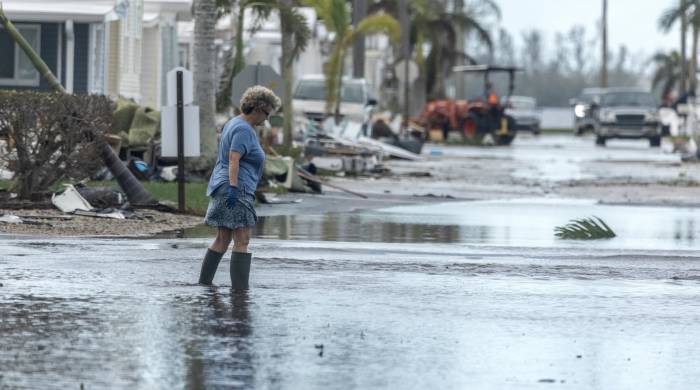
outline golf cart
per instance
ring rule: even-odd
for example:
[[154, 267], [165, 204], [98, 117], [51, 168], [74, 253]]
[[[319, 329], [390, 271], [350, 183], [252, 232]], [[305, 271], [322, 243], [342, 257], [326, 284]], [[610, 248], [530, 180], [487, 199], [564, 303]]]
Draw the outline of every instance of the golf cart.
[[[514, 88], [515, 72], [520, 71], [520, 68], [514, 67], [487, 65], [455, 66], [452, 71], [467, 74], [476, 74], [483, 75], [484, 83], [484, 96], [471, 100], [440, 100], [427, 103], [421, 115], [421, 122], [429, 129], [441, 129], [446, 140], [450, 131], [459, 131], [467, 142], [484, 144], [509, 145], [513, 140], [517, 132], [516, 120], [505, 112]], [[492, 90], [492, 84], [490, 80], [491, 73], [507, 73], [509, 77], [508, 90], [506, 95], [499, 98]]]

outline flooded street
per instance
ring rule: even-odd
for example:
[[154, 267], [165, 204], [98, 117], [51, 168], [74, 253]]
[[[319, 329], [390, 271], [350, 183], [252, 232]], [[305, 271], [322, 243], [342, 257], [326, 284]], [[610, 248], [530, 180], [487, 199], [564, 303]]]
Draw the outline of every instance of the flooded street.
[[[226, 256], [211, 288], [195, 285], [201, 259], [212, 237], [211, 229], [197, 228], [149, 239], [63, 238], [0, 236], [0, 388], [140, 388], [399, 389], [691, 389], [700, 387], [700, 211], [691, 205], [696, 166], [681, 166], [676, 156], [647, 148], [634, 141], [613, 143], [609, 149], [594, 148], [585, 140], [561, 137], [521, 139], [511, 148], [440, 147], [442, 155], [417, 164], [392, 163], [395, 170], [429, 169], [433, 177], [397, 185], [398, 179], [358, 180], [354, 183], [371, 193], [455, 194], [455, 198], [345, 212], [325, 212], [267, 216], [257, 225], [252, 243], [254, 258], [250, 292], [231, 292]], [[577, 217], [601, 216], [619, 235], [615, 239], [588, 242], [555, 239], [553, 228]], [[617, 202], [622, 195], [653, 182], [666, 183], [668, 192], [683, 171], [680, 204]], [[479, 181], [472, 168], [493, 165], [492, 172], [501, 172]], [[618, 194], [604, 199], [586, 183], [607, 183], [603, 188]]]

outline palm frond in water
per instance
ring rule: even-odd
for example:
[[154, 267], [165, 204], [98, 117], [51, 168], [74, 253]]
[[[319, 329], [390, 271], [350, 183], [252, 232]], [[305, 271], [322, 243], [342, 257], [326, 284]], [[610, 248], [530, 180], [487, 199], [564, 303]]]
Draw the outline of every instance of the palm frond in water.
[[591, 218], [584, 218], [570, 221], [567, 225], [563, 226], [555, 227], [555, 236], [562, 239], [571, 239], [586, 240], [612, 238], [616, 236], [613, 230], [601, 219], [595, 216]]

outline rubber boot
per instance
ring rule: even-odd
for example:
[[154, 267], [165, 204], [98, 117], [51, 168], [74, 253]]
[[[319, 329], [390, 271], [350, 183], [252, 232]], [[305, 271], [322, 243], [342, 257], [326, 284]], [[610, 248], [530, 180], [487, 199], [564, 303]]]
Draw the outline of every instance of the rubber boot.
[[248, 289], [249, 285], [249, 277], [252, 255], [251, 253], [233, 252], [232, 254], [230, 266], [230, 274], [233, 289], [241, 290], [242, 289]]
[[199, 280], [199, 284], [207, 285], [211, 285], [215, 274], [219, 264], [224, 254], [208, 249], [202, 264]]

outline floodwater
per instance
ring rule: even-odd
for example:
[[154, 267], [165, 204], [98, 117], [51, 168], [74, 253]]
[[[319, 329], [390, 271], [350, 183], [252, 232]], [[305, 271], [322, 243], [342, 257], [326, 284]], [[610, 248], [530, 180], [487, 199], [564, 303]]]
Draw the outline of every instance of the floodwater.
[[[265, 218], [258, 226], [253, 242], [254, 262], [249, 293], [229, 291], [228, 261], [223, 260], [213, 289], [195, 285], [201, 258], [209, 242], [207, 229], [194, 230], [163, 238], [145, 240], [0, 237], [0, 388], [119, 388], [170, 389], [175, 388], [356, 389], [509, 389], [691, 389], [700, 387], [700, 244], [698, 210], [608, 206], [589, 201], [526, 199], [514, 201], [464, 202], [398, 207], [348, 214]], [[619, 233], [616, 239], [584, 243], [553, 239], [552, 227], [589, 214], [601, 216]]]
[[[214, 233], [206, 227], [168, 233], [152, 239], [52, 238], [0, 236], [0, 389], [110, 389], [426, 389], [700, 389], [700, 208], [622, 206], [601, 204], [594, 200], [541, 197], [480, 201], [456, 201], [338, 214], [263, 217], [254, 231], [251, 288], [248, 292], [231, 292], [227, 259], [222, 260], [213, 288], [196, 285], [201, 259]], [[678, 156], [650, 149], [644, 141], [611, 142], [607, 148], [592, 148], [592, 141], [562, 137], [522, 137], [510, 148], [443, 148], [444, 156], [517, 162], [511, 176], [549, 181], [614, 179], [621, 175], [652, 180], [669, 177], [669, 167], [678, 163]], [[617, 232], [615, 239], [582, 242], [556, 239], [552, 230], [573, 218], [600, 216]]]

